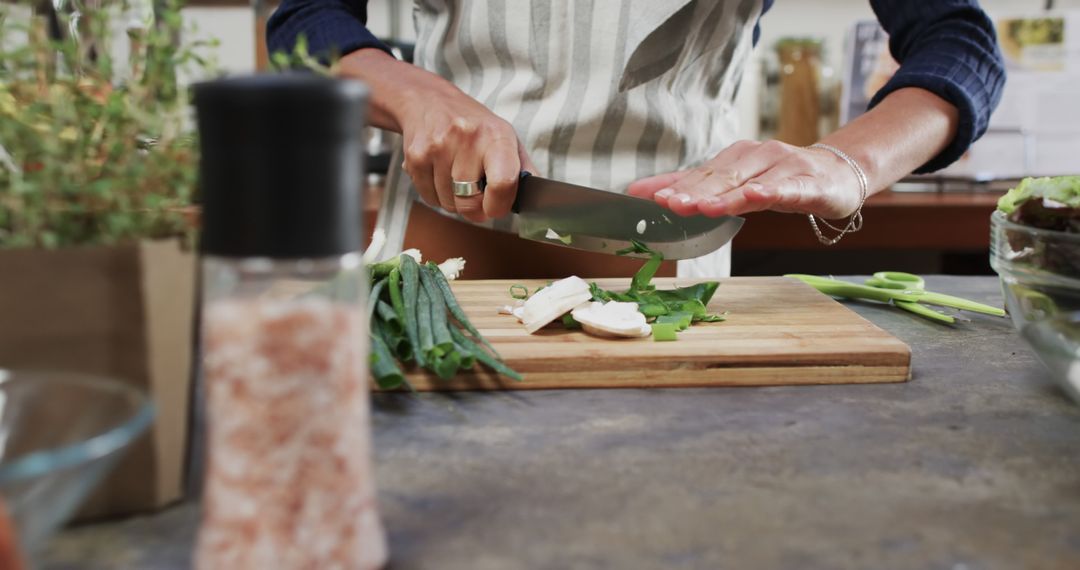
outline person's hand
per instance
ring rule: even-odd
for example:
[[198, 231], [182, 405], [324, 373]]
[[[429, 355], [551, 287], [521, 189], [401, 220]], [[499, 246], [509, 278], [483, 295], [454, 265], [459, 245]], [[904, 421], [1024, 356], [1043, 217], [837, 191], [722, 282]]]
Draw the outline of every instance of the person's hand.
[[[399, 61], [378, 49], [360, 49], [342, 59], [342, 74], [364, 80], [372, 90], [370, 120], [372, 125], [400, 132], [403, 138], [404, 161], [403, 166], [423, 200], [429, 204], [478, 222], [507, 215], [514, 202], [520, 170], [535, 171], [512, 126], [443, 78], [410, 64]], [[454, 197], [452, 181], [474, 182], [486, 179], [484, 194], [470, 197]]]
[[861, 193], [858, 178], [848, 164], [827, 150], [798, 147], [776, 141], [740, 141], [723, 150], [716, 157], [693, 169], [662, 174], [636, 181], [629, 186], [628, 193], [635, 196], [652, 199], [681, 215], [703, 214], [707, 216], [737, 215], [763, 210], [810, 214], [829, 219], [843, 218], [853, 213], [859, 206]]
[[[508, 215], [515, 198], [519, 175], [522, 169], [534, 170], [512, 126], [479, 103], [453, 87], [450, 92], [434, 94], [426, 104], [417, 106], [400, 117], [403, 132], [404, 166], [419, 193], [427, 203], [461, 215], [472, 222]], [[486, 187], [482, 195], [467, 197], [453, 196], [452, 181], [471, 182], [486, 179]]]

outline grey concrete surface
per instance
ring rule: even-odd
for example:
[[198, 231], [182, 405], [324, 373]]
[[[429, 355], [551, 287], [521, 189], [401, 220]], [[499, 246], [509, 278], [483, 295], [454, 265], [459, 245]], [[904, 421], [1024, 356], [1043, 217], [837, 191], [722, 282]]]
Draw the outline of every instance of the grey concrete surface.
[[[911, 345], [915, 375], [910, 383], [887, 385], [641, 390], [557, 391], [377, 397], [375, 419], [377, 473], [382, 514], [389, 533], [394, 568], [482, 569], [569, 568], [939, 569], [952, 570], [1080, 568], [1080, 411], [1055, 384], [1005, 320], [979, 317], [951, 329], [884, 306], [852, 303], [851, 307]], [[41, 560], [45, 569], [151, 568], [169, 570], [188, 567], [198, 512], [189, 504], [152, 517], [72, 529], [57, 537]], [[1000, 304], [997, 279], [937, 277], [928, 280], [928, 288]]]

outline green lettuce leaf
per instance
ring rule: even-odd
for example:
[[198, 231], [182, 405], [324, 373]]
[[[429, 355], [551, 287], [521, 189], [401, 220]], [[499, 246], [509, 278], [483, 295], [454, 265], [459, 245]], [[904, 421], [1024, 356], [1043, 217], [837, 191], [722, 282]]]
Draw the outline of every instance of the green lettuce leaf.
[[1080, 176], [1063, 176], [1057, 177], [1026, 178], [998, 200], [998, 209], [1006, 214], [1012, 214], [1018, 206], [1033, 198], [1045, 198], [1065, 205], [1070, 208], [1080, 208]]

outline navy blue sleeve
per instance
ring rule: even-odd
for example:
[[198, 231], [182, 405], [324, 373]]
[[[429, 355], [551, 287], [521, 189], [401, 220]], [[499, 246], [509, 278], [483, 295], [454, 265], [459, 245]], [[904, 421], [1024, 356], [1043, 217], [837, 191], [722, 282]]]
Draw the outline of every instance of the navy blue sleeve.
[[310, 54], [323, 58], [333, 55], [342, 56], [362, 48], [376, 48], [389, 52], [388, 47], [374, 36], [367, 28], [367, 0], [283, 0], [267, 23], [267, 46], [270, 53], [281, 52], [291, 53], [301, 35], [305, 36]]
[[999, 103], [1005, 80], [1005, 69], [992, 22], [975, 0], [871, 0], [871, 4], [882, 26], [889, 35], [889, 49], [900, 66], [892, 78], [870, 101], [871, 109], [889, 94], [904, 87], [918, 87], [934, 93], [959, 109], [959, 125], [954, 139], [945, 151], [914, 172], [925, 173], [936, 171], [953, 163], [987, 130], [990, 115]]

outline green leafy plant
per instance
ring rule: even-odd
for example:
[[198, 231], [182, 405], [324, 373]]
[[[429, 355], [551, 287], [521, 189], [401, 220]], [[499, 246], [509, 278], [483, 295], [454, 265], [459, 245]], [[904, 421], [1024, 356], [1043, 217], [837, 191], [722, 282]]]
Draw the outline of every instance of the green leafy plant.
[[270, 64], [273, 69], [280, 72], [300, 70], [308, 71], [330, 77], [338, 77], [340, 69], [340, 58], [338, 54], [332, 53], [323, 57], [319, 57], [310, 53], [308, 43], [305, 35], [299, 34], [291, 52], [276, 51], [270, 55]]
[[110, 10], [92, 10], [80, 15], [75, 36], [51, 38], [41, 17], [24, 24], [0, 18], [0, 247], [55, 247], [125, 243], [144, 239], [191, 238], [193, 230], [190, 208], [196, 190], [198, 147], [187, 126], [189, 101], [177, 78], [178, 70], [208, 72], [213, 66], [201, 53], [211, 42], [179, 42], [183, 27], [178, 0], [170, 0], [157, 7], [152, 24], [128, 32], [131, 55], [125, 73], [117, 73], [120, 64], [111, 57]]

